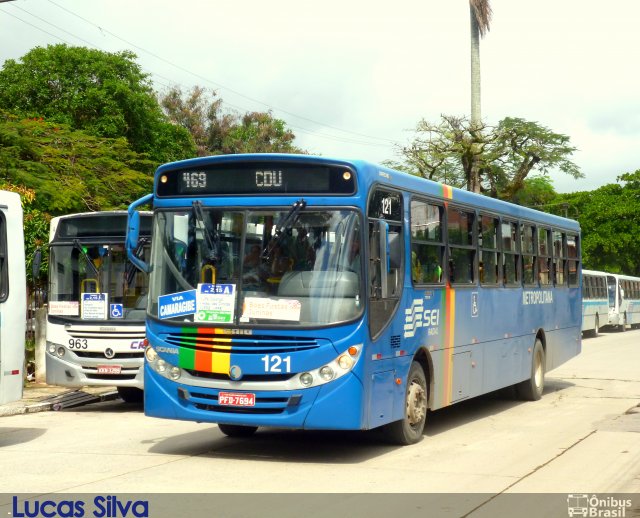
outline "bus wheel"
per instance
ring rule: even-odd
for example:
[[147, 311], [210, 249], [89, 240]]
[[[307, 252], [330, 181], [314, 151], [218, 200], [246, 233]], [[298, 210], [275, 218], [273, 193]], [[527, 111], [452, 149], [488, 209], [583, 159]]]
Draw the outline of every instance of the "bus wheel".
[[624, 314], [623, 316], [622, 323], [618, 325], [620, 326], [618, 328], [620, 332], [624, 332], [628, 329], [626, 329], [627, 321], [626, 314]]
[[544, 387], [545, 365], [545, 354], [544, 349], [540, 340], [536, 339], [532, 355], [531, 375], [530, 378], [516, 385], [516, 390], [519, 397], [524, 400], [531, 401], [535, 401], [540, 399], [542, 395]]
[[143, 403], [143, 390], [133, 387], [117, 387], [118, 396], [127, 403]]
[[414, 361], [411, 365], [409, 372], [405, 397], [405, 404], [406, 410], [404, 419], [386, 425], [384, 429], [385, 434], [389, 440], [395, 444], [406, 445], [417, 443], [422, 437], [427, 415], [427, 387], [425, 374], [420, 364]]
[[219, 423], [218, 426], [222, 433], [229, 437], [245, 438], [251, 436], [257, 431], [258, 427], [226, 424]]
[[599, 335], [599, 318], [597, 314], [595, 317], [595, 326], [593, 330], [592, 331], [592, 336], [594, 337], [598, 337]]

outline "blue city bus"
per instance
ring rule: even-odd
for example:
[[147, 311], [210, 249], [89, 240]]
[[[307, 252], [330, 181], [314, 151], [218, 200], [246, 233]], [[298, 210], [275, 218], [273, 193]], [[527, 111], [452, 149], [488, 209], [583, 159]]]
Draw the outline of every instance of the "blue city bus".
[[154, 191], [129, 207], [128, 250], [136, 249], [139, 226], [138, 207], [151, 203], [155, 212], [149, 265], [131, 253], [130, 260], [150, 273], [144, 382], [145, 414], [155, 417], [218, 423], [220, 430], [230, 436], [250, 436], [259, 427], [360, 430], [382, 427], [392, 442], [409, 445], [421, 439], [428, 411], [513, 385], [522, 399], [535, 401], [542, 396], [545, 372], [576, 356], [581, 350], [580, 228], [576, 222], [454, 188], [366, 162], [297, 155], [257, 154], [205, 157], [162, 165], [155, 173]]

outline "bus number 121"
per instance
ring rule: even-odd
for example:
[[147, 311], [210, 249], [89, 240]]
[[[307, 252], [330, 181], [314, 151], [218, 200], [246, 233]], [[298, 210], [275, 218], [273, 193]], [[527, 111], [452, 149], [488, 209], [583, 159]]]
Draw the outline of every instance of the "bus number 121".
[[266, 355], [260, 359], [264, 364], [265, 368], [265, 372], [279, 373], [283, 372], [282, 370], [282, 366], [284, 363], [286, 373], [291, 372], [290, 363], [290, 356], [282, 357], [278, 355]]

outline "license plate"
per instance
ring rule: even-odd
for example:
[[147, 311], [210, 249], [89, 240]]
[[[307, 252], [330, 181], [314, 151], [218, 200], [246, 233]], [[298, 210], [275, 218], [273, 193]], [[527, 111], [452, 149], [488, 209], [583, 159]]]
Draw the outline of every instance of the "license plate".
[[121, 372], [122, 367], [119, 365], [101, 365], [97, 366], [97, 374], [116, 375], [120, 374]]
[[251, 393], [236, 393], [220, 392], [218, 395], [218, 402], [220, 405], [231, 406], [255, 406], [255, 394]]

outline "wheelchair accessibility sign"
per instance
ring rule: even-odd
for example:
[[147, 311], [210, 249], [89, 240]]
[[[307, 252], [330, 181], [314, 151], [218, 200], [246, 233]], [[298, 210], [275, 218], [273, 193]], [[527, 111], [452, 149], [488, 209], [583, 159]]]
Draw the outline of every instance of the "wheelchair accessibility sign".
[[121, 303], [113, 303], [109, 305], [109, 314], [110, 318], [123, 318], [123, 304]]

